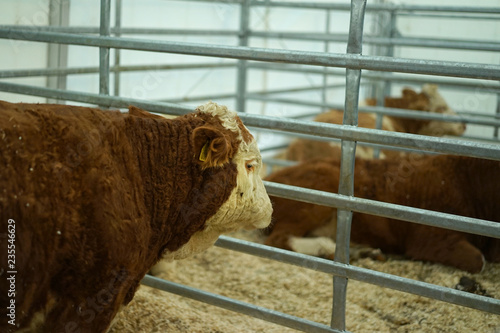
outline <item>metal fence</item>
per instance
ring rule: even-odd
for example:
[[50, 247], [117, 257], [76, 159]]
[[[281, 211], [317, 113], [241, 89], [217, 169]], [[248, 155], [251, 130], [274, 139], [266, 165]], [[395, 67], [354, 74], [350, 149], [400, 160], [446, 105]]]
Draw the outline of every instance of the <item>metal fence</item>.
[[[121, 0], [115, 0], [115, 21], [112, 27], [110, 0], [101, 0], [101, 22], [99, 28], [56, 26], [33, 27], [27, 26], [0, 26], [0, 38], [65, 45], [85, 45], [99, 48], [99, 67], [57, 68], [0, 71], [0, 91], [114, 107], [127, 107], [130, 103], [158, 113], [184, 114], [192, 108], [178, 104], [182, 100], [150, 101], [119, 96], [120, 73], [152, 69], [235, 68], [237, 73], [237, 86], [234, 93], [217, 96], [198, 96], [190, 100], [235, 98], [238, 111], [245, 124], [261, 131], [270, 131], [331, 140], [340, 138], [342, 147], [340, 183], [338, 194], [323, 192], [266, 182], [269, 194], [338, 208], [338, 222], [335, 260], [331, 261], [290, 252], [223, 236], [216, 242], [217, 246], [320, 271], [333, 276], [334, 282], [332, 321], [328, 326], [149, 276], [142, 280], [144, 284], [303, 331], [312, 332], [339, 332], [345, 330], [347, 280], [352, 279], [493, 313], [500, 314], [499, 300], [349, 265], [349, 233], [352, 215], [354, 211], [500, 238], [500, 227], [498, 223], [385, 203], [353, 197], [353, 181], [354, 155], [357, 142], [371, 144], [500, 160], [498, 133], [500, 108], [497, 103], [497, 115], [463, 114], [457, 116], [419, 113], [381, 107], [358, 107], [360, 87], [366, 85], [379, 99], [388, 93], [393, 83], [434, 83], [459, 89], [472, 89], [500, 96], [500, 65], [412, 59], [394, 57], [394, 48], [406, 46], [428, 48], [440, 48], [500, 52], [500, 43], [469, 40], [437, 40], [430, 38], [413, 38], [398, 36], [394, 23], [403, 16], [451, 17], [461, 19], [500, 20], [500, 8], [401, 5], [378, 3], [366, 5], [366, 0], [353, 0], [349, 3], [329, 3], [241, 0], [202, 1], [240, 6], [239, 31], [206, 30], [145, 29], [121, 27]], [[490, 140], [478, 141], [431, 137], [355, 127], [359, 112], [363, 112], [462, 122], [495, 127], [495, 132]], [[312, 9], [325, 12], [328, 22], [331, 11], [344, 11], [350, 14], [348, 34], [330, 33], [328, 25], [324, 33], [259, 32], [249, 29], [251, 9], [256, 7], [272, 8], [277, 7]], [[341, 105], [329, 102], [324, 98], [319, 102], [277, 97], [282, 90], [248, 92], [248, 73], [261, 70], [307, 73], [324, 76], [323, 85], [300, 88], [295, 91], [322, 90], [325, 97], [327, 90], [340, 87], [328, 84], [327, 77], [345, 77], [345, 103]], [[296, 118], [276, 117], [244, 113], [248, 101], [260, 101], [325, 108], [345, 109], [343, 125], [314, 123]], [[167, 65], [121, 66], [119, 51], [125, 49], [235, 59], [231, 62], [222, 64], [206, 63]], [[66, 90], [57, 85], [42, 87], [9, 82], [4, 79], [34, 76], [58, 77], [62, 80], [69, 74], [99, 73], [99, 93], [86, 93]], [[325, 43], [325, 52], [315, 52], [249, 47], [250, 38], [278, 38], [294, 40], [313, 40]], [[238, 46], [164, 41], [123, 37], [128, 34], [141, 35], [230, 35], [236, 38]], [[363, 26], [366, 14], [379, 15], [388, 23], [376, 30], [376, 34], [363, 36]], [[347, 43], [347, 53], [332, 53], [327, 49], [330, 42]], [[365, 44], [375, 49], [375, 55], [362, 55], [362, 48]], [[115, 97], [110, 94], [110, 73], [114, 73]], [[114, 61], [110, 60], [110, 49], [116, 49]], [[60, 1], [57, 10], [67, 10]], [[433, 76], [421, 77], [407, 74], [425, 74]], [[454, 78], [475, 79], [466, 81]]]

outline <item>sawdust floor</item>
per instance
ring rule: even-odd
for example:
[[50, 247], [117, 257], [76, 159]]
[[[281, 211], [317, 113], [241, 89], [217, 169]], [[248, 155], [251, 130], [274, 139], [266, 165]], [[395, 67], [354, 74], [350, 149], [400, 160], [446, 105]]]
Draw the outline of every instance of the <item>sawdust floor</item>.
[[[203, 253], [176, 263], [176, 267], [160, 277], [201, 289], [325, 324], [330, 323], [332, 298], [332, 277], [325, 274], [216, 247], [212, 247]], [[346, 324], [349, 331], [358, 333], [389, 332], [477, 332], [500, 333], [500, 315], [489, 314], [475, 310], [350, 280], [348, 287]], [[120, 313], [111, 333], [169, 332], [174, 333], [248, 333], [253, 332], [282, 333], [298, 331], [233, 312], [150, 288], [142, 286], [129, 306]], [[500, 264], [488, 264], [482, 273], [473, 275], [440, 265], [389, 258], [388, 262], [380, 262], [365, 258], [351, 263], [354, 265], [435, 284], [454, 288], [462, 276], [466, 275], [476, 280], [491, 297], [500, 298]], [[261, 243], [262, 239], [256, 232], [239, 232], [236, 237]]]

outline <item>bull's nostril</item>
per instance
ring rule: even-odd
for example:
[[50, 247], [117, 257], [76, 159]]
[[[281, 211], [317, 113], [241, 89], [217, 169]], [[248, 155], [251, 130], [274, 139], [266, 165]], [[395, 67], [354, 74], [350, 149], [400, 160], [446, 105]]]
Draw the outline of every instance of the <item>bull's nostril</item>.
[[240, 195], [240, 197], [243, 197], [243, 194], [245, 193], [241, 192]]

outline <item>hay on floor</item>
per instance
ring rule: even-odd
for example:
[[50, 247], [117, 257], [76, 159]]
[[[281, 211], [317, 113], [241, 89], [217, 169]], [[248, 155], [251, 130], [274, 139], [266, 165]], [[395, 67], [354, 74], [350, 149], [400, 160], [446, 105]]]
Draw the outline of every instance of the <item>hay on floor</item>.
[[[175, 268], [159, 277], [201, 289], [325, 324], [330, 322], [332, 302], [332, 277], [326, 274], [216, 247], [212, 247], [202, 254], [177, 262]], [[487, 332], [495, 333], [500, 331], [500, 316], [371, 285], [351, 280], [348, 285], [346, 329], [355, 333], [390, 332]], [[111, 333], [190, 332], [216, 333], [249, 332], [284, 333], [298, 331], [196, 301], [147, 287], [142, 286], [129, 306], [119, 314]], [[463, 275], [476, 280], [491, 297], [500, 298], [500, 264], [488, 264], [481, 274], [471, 274], [441, 265], [389, 258], [388, 262], [381, 262], [367, 258], [354, 261], [354, 265], [452, 288], [456, 286]], [[235, 236], [249, 240], [263, 242], [257, 232], [240, 232]]]

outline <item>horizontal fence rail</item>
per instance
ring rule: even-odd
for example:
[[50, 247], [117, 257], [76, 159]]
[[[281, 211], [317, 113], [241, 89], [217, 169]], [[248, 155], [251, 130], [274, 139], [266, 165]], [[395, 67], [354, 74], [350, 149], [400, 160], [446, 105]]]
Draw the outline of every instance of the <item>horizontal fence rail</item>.
[[[235, 68], [236, 63], [214, 63], [174, 64], [144, 65], [130, 65], [110, 66], [110, 72], [126, 72], [149, 71], [176, 70], [218, 68]], [[86, 74], [95, 74], [99, 73], [99, 67], [74, 67], [72, 68], [54, 68], [34, 69], [12, 70], [4, 70], [0, 71], [0, 78], [15, 78], [39, 76], [56, 76], [63, 75]]]
[[490, 237], [500, 238], [500, 223], [450, 214], [432, 211], [400, 205], [372, 200], [309, 189], [288, 185], [264, 181], [268, 194], [285, 198], [298, 200], [310, 203], [316, 204], [380, 216], [394, 219], [450, 229], [453, 230], [477, 234]]
[[[490, 115], [489, 118], [485, 117], [465, 115], [455, 115], [427, 112], [421, 112], [413, 110], [380, 107], [374, 106], [361, 106], [357, 109], [361, 112], [365, 112], [379, 114], [396, 117], [427, 120], [435, 120], [447, 122], [456, 122], [492, 126], [500, 126], [500, 119], [495, 119], [495, 115]], [[246, 97], [249, 99], [261, 101], [281, 103], [282, 104], [288, 104], [309, 106], [324, 107], [332, 109], [343, 110], [343, 104], [335, 103], [327, 103], [307, 101], [295, 99], [270, 97], [265, 94], [251, 93], [247, 93]]]
[[[453, 40], [441, 40], [429, 38], [405, 37], [394, 37], [390, 38], [370, 36], [363, 36], [363, 44], [369, 44], [389, 46], [419, 47], [452, 49], [463, 50], [488, 51], [496, 52], [500, 51], [500, 44], [496, 41]], [[343, 43], [347, 42], [348, 36], [347, 34], [320, 33], [312, 32], [307, 33], [301, 32], [258, 31], [252, 31], [248, 34], [252, 37], [269, 38], [328, 42], [338, 42]]]
[[[426, 76], [410, 74], [387, 73], [373, 72], [368, 71], [363, 73], [362, 80], [371, 80], [390, 81], [402, 83], [416, 83], [420, 84], [427, 83], [431, 83], [449, 87], [469, 89], [473, 89], [477, 91], [485, 91], [491, 93], [500, 93], [500, 85], [498, 82], [482, 81], [478, 82], [477, 80], [458, 78], [442, 78], [431, 76]], [[327, 70], [320, 68], [302, 65], [290, 64], [273, 64], [262, 62], [253, 62], [248, 65], [249, 68], [264, 70], [304, 73], [323, 75], [325, 74], [345, 77], [345, 70], [328, 68]]]
[[[124, 27], [116, 28], [110, 27], [110, 33], [115, 34], [144, 35], [142, 34], [151, 35], [186, 35], [195, 36], [199, 35], [203, 36], [207, 35], [212, 36], [232, 36], [236, 37], [239, 35], [239, 31], [235, 30], [222, 30], [200, 29], [174, 29], [152, 28], [140, 28]], [[2, 25], [1, 28], [8, 28], [26, 30], [46, 31], [63, 33], [84, 34], [99, 34], [99, 28], [93, 27], [61, 26], [37, 26], [35, 29], [33, 26], [13, 25]]]
[[[459, 13], [492, 14], [500, 14], [500, 7], [483, 7], [461, 6], [416, 5], [398, 4], [376, 4], [372, 3], [366, 5], [366, 11], [393, 11], [416, 12], [434, 12]], [[348, 10], [352, 9], [349, 3], [305, 2], [278, 1], [260, 0], [254, 0], [249, 2], [251, 6], [275, 7], [294, 8], [320, 9], [327, 10]]]
[[[219, 247], [282, 262], [300, 267], [333, 275], [340, 276], [366, 283], [410, 293], [441, 301], [472, 308], [495, 314], [500, 313], [500, 301], [490, 298], [406, 278], [392, 275], [341, 263], [288, 251], [225, 236], [220, 236], [215, 245]], [[147, 275], [142, 281], [142, 284], [179, 295], [238, 312], [275, 323], [307, 332], [340, 332], [327, 326], [265, 308], [246, 303], [169, 281]]]
[[264, 245], [224, 236], [220, 236], [215, 245], [221, 247], [269, 259], [271, 259], [306, 268], [371, 284], [393, 289], [455, 304], [473, 308], [496, 314], [500, 314], [500, 300], [478, 295], [419, 281], [375, 271], [350, 265], [343, 264], [330, 260], [315, 257], [285, 250], [279, 249]]
[[[283, 118], [244, 113], [239, 113], [240, 117], [247, 126], [261, 129], [282, 131], [286, 132], [321, 136], [326, 138], [347, 139], [385, 145], [393, 145], [399, 147], [415, 148], [426, 151], [447, 153], [467, 156], [500, 160], [500, 146], [495, 144], [450, 139], [438, 137], [429, 137], [412, 134], [393, 132], [349, 126], [314, 122], [292, 119], [283, 120]], [[51, 98], [62, 98], [72, 101], [119, 108], [126, 108], [131, 104], [154, 112], [180, 115], [192, 111], [192, 108], [171, 103], [161, 102], [152, 102], [136, 99], [79, 92], [65, 91], [54, 89], [2, 82], [0, 82], [0, 91]]]
[[318, 333], [336, 333], [349, 332], [335, 330], [326, 325], [321, 324], [301, 318], [293, 316], [266, 308], [243, 302], [227, 297], [197, 289], [155, 277], [150, 275], [146, 275], [141, 282], [144, 285], [172, 293], [180, 296], [187, 297], [209, 304], [237, 312], [284, 326], [300, 330], [305, 332]]
[[500, 80], [500, 65], [489, 65], [483, 64], [424, 60], [397, 58], [378, 56], [366, 56], [354, 54], [344, 54], [298, 51], [220, 45], [193, 43], [170, 42], [129, 38], [121, 38], [101, 36], [85, 36], [73, 34], [27, 30], [20, 30], [0, 27], [0, 38], [41, 42], [115, 48], [191, 55], [274, 62], [284, 62], [298, 64], [356, 69], [437, 75], [495, 80]]
[[[422, 47], [483, 51], [491, 51], [496, 52], [500, 51], [500, 43], [494, 40], [489, 41], [485, 40], [447, 40], [418, 37], [408, 37], [402, 36], [389, 38], [373, 36], [364, 36], [363, 41], [365, 44], [369, 44], [389, 46]], [[131, 35], [178, 35], [201, 36], [228, 36], [239, 37], [239, 31], [224, 30], [196, 29], [187, 29], [137, 28], [122, 27], [120, 28], [110, 28], [110, 34]], [[249, 30], [248, 37], [298, 40], [346, 43], [349, 35], [338, 33], [301, 32], [269, 31], [259, 31]], [[59, 26], [39, 26], [35, 28], [31, 26], [13, 25], [4, 25], [0, 27], [7, 29], [26, 30], [32, 30], [50, 32], [80, 34], [99, 34], [99, 28], [89, 27], [77, 27], [73, 26], [69, 27]]]

